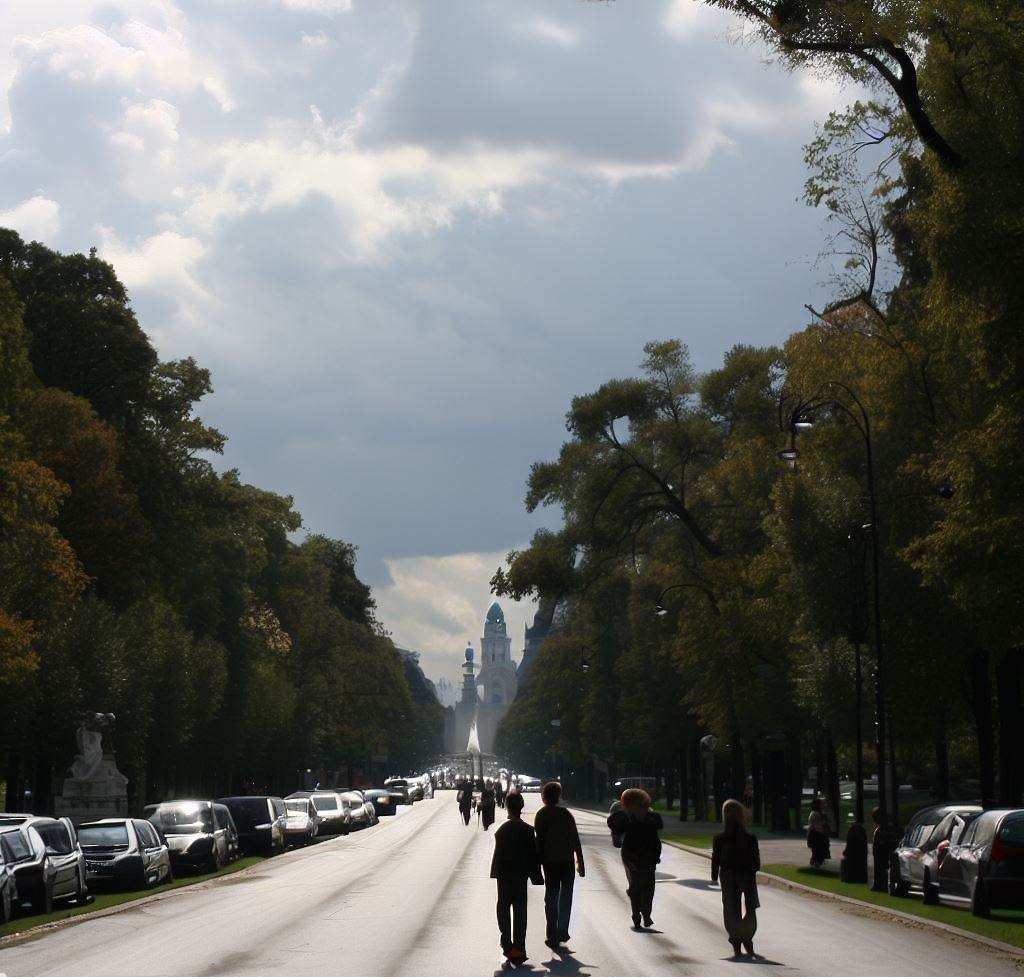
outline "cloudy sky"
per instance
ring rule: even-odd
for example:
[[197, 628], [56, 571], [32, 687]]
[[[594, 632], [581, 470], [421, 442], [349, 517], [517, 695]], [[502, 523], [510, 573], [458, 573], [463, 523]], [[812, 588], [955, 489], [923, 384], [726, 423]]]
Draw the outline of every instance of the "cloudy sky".
[[[556, 514], [525, 514], [522, 501], [529, 464], [557, 453], [570, 397], [635, 369], [647, 339], [681, 336], [704, 369], [735, 342], [773, 343], [803, 324], [803, 303], [818, 296], [822, 272], [812, 266], [822, 235], [821, 216], [798, 203], [804, 177], [801, 146], [842, 95], [821, 82], [767, 66], [758, 48], [729, 41], [733, 21], [690, 0], [7, 0], [0, 7], [0, 223], [64, 251], [97, 247], [129, 287], [141, 322], [165, 359], [191, 354], [212, 370], [216, 389], [201, 413], [231, 438], [224, 461], [252, 482], [294, 496], [308, 529], [345, 538], [360, 546], [360, 574], [374, 586], [383, 621], [402, 645], [422, 651], [428, 674], [454, 678], [466, 640], [477, 642], [489, 598], [488, 580], [503, 556]], [[505, 606], [516, 645], [531, 609]]]

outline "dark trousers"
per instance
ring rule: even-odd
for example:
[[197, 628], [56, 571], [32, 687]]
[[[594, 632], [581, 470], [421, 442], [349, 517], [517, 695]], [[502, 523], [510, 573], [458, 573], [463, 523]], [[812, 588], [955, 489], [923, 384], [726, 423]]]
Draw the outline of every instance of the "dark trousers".
[[571, 912], [575, 871], [573, 862], [564, 863], [543, 863], [543, 870], [545, 890], [546, 937], [549, 941], [565, 938], [567, 934]]
[[633, 915], [641, 914], [644, 918], [651, 918], [655, 886], [655, 866], [629, 861], [623, 856], [623, 862], [627, 879], [627, 893], [629, 897]]
[[752, 872], [722, 868], [720, 872], [720, 881], [723, 905], [724, 924], [730, 941], [733, 945], [752, 940], [757, 928], [756, 909], [759, 904]]
[[500, 943], [502, 950], [517, 949], [525, 953], [525, 941], [527, 925], [527, 879], [518, 877], [497, 878], [497, 918], [500, 934]]
[[463, 819], [465, 824], [468, 825], [470, 821], [471, 812], [469, 806], [460, 806], [460, 813]]

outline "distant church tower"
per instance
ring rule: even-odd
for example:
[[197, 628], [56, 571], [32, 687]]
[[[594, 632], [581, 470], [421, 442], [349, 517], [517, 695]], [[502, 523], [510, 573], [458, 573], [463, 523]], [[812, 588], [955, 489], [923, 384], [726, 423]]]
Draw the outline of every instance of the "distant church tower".
[[481, 642], [481, 669], [476, 683], [483, 686], [484, 691], [483, 702], [488, 705], [509, 705], [515, 699], [517, 688], [517, 680], [516, 669], [511, 657], [511, 639], [507, 634], [505, 618], [499, 604], [494, 602], [488, 611], [484, 627], [484, 632]]

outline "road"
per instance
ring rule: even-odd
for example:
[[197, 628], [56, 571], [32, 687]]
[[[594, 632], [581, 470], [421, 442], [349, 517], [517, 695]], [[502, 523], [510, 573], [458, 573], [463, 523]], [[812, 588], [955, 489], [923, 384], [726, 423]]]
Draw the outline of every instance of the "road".
[[[265, 974], [292, 977], [352, 977], [379, 974], [407, 977], [491, 977], [501, 972], [494, 908], [494, 884], [488, 877], [492, 838], [473, 822], [464, 828], [451, 792], [443, 792], [374, 828], [262, 863], [249, 873], [191, 887], [110, 916], [92, 919], [0, 950], [0, 973], [13, 977], [248, 977]], [[887, 921], [827, 901], [763, 886], [756, 962], [734, 962], [722, 927], [720, 893], [708, 883], [708, 861], [668, 846], [661, 864], [651, 933], [632, 932], [621, 864], [600, 815], [576, 811], [587, 858], [587, 878], [578, 882], [569, 953], [559, 958], [544, 946], [542, 888], [531, 888], [527, 946], [534, 972], [599, 977], [729, 974], [739, 967], [785, 967], [789, 972], [832, 977], [1020, 976], [1011, 958], [927, 930]], [[538, 802], [530, 795], [527, 816]]]

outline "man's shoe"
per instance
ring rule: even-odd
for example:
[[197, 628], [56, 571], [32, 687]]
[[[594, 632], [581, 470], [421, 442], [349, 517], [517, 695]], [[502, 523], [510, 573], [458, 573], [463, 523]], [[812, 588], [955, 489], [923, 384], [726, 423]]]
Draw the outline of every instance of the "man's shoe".
[[747, 954], [751, 956], [755, 956], [752, 940], [748, 940], [743, 942], [743, 947]]
[[559, 947], [559, 943], [554, 939], [549, 938], [544, 941], [546, 946], [554, 950]]
[[648, 915], [644, 917], [643, 923], [644, 927], [649, 928], [653, 927], [653, 921], [652, 916]]
[[632, 924], [634, 928], [640, 928], [641, 922], [641, 918], [640, 913], [634, 912], [632, 915]]
[[561, 943], [567, 943], [571, 939], [570, 935], [567, 931], [563, 931], [559, 936], [558, 941]]

